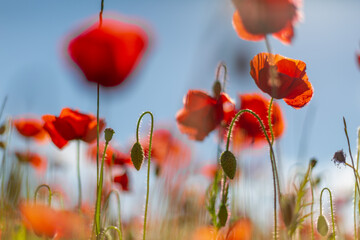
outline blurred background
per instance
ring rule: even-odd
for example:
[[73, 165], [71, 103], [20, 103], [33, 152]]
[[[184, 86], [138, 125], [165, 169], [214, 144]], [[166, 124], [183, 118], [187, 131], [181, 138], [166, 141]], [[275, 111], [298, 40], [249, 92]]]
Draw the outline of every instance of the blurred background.
[[[105, 0], [104, 16], [115, 14], [135, 19], [145, 25], [150, 36], [150, 46], [140, 66], [122, 86], [111, 90], [101, 90], [100, 116], [106, 119], [107, 125], [116, 131], [114, 138], [123, 151], [128, 151], [135, 140], [136, 123], [141, 113], [148, 110], [154, 113], [156, 128], [166, 127], [192, 148], [192, 171], [206, 163], [216, 163], [216, 134], [212, 133], [202, 142], [190, 141], [178, 131], [174, 117], [183, 105], [182, 99], [189, 89], [201, 89], [210, 92], [215, 76], [216, 65], [222, 60], [227, 64], [229, 73], [226, 91], [238, 103], [238, 94], [250, 92], [260, 92], [249, 74], [249, 62], [256, 53], [266, 51], [264, 41], [248, 42], [238, 38], [231, 24], [234, 8], [230, 1], [208, 0], [158, 1]], [[349, 169], [335, 167], [331, 160], [336, 151], [342, 149], [348, 153], [342, 118], [346, 116], [353, 155], [356, 156], [357, 130], [360, 125], [360, 70], [355, 57], [360, 45], [360, 30], [357, 26], [360, 21], [360, 1], [312, 0], [303, 2], [303, 18], [295, 27], [295, 36], [292, 46], [285, 46], [271, 36], [270, 41], [274, 52], [307, 63], [307, 73], [314, 90], [314, 96], [308, 105], [296, 111], [279, 99], [286, 121], [285, 135], [277, 142], [277, 149], [283, 183], [293, 173], [296, 165], [306, 168], [310, 158], [314, 157], [320, 161], [315, 173], [323, 176], [323, 184], [335, 190], [335, 197], [345, 193], [352, 193], [353, 176]], [[71, 67], [66, 57], [66, 43], [71, 33], [87, 20], [97, 18], [100, 8], [100, 1], [79, 0], [75, 1], [67, 0], [58, 1], [38, 0], [34, 1], [3, 1], [0, 10], [0, 100], [8, 96], [4, 116], [16, 118], [21, 116], [51, 114], [58, 115], [63, 107], [70, 107], [88, 113], [96, 113], [96, 85], [86, 85], [80, 73]], [[248, 175], [245, 192], [240, 200], [245, 211], [256, 206], [258, 210], [254, 215], [264, 216], [268, 210], [267, 204], [257, 204], [272, 199], [271, 173], [267, 147], [246, 150], [237, 158], [241, 161], [242, 173]], [[38, 181], [48, 181], [54, 183], [61, 181], [68, 194], [76, 199], [77, 189], [75, 183], [75, 146], [71, 144], [61, 152], [52, 143], [33, 147], [55, 155], [48, 161], [59, 162], [67, 169], [53, 176], [42, 176]], [[140, 174], [130, 173], [131, 191], [123, 195], [123, 207], [126, 216], [141, 215], [145, 189], [145, 169]], [[82, 158], [82, 172], [84, 185], [89, 181], [95, 184], [94, 165], [90, 165]], [[10, 148], [20, 148], [26, 144], [14, 133]], [[207, 186], [206, 178], [196, 177], [189, 184]], [[145, 137], [149, 128], [148, 119], [144, 119], [142, 126]], [[93, 193], [84, 195], [87, 200], [93, 200]], [[132, 204], [141, 207], [135, 208], [124, 207]], [[81, 148], [85, 156], [86, 146]], [[263, 191], [260, 198], [258, 191]]]

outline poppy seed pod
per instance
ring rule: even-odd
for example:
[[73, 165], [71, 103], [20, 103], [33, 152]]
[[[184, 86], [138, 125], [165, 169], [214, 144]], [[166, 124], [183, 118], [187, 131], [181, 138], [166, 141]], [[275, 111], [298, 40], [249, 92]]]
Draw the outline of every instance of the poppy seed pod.
[[131, 150], [131, 159], [133, 164], [136, 169], [137, 170], [139, 171], [143, 162], [144, 158], [144, 152], [142, 147], [139, 142], [136, 142], [133, 146]]
[[225, 226], [228, 216], [228, 212], [226, 206], [223, 204], [222, 203], [219, 209], [218, 214], [219, 223], [221, 227]]
[[326, 236], [328, 232], [328, 224], [324, 216], [322, 215], [320, 215], [317, 222], [317, 230], [322, 236]]
[[236, 171], [236, 159], [232, 152], [225, 150], [221, 155], [220, 159], [222, 168], [226, 175], [231, 179], [233, 179], [235, 175]]
[[221, 84], [218, 80], [216, 81], [215, 81], [212, 88], [214, 96], [216, 99], [220, 96], [221, 91], [222, 89]]
[[107, 128], [104, 130], [105, 136], [105, 140], [107, 143], [110, 142], [113, 136], [113, 134], [116, 132], [111, 128]]

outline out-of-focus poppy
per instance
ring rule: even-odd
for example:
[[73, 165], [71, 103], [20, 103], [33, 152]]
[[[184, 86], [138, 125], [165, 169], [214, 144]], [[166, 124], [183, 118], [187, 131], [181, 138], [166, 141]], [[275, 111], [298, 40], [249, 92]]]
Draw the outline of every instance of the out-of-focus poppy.
[[76, 33], [77, 36], [70, 41], [68, 47], [68, 53], [70, 57], [78, 66], [84, 74], [88, 81], [98, 83], [103, 86], [108, 87], [113, 87], [122, 83], [135, 68], [139, 63], [148, 43], [148, 37], [146, 32], [140, 26], [112, 19], [103, 19], [99, 28], [99, 21], [80, 33]]
[[206, 164], [208, 165], [204, 165], [201, 170], [201, 174], [206, 177], [210, 179], [210, 180], [214, 179], [215, 175], [219, 168], [218, 164]]
[[287, 58], [277, 54], [275, 55], [267, 53], [258, 53], [250, 62], [250, 66], [251, 68], [250, 73], [256, 84], [262, 91], [277, 99], [282, 99], [289, 105], [295, 108], [300, 108], [307, 104], [311, 100], [313, 93], [313, 89], [311, 84], [308, 80], [308, 77], [306, 73], [306, 65], [303, 61]]
[[125, 173], [115, 176], [113, 181], [121, 186], [121, 189], [124, 191], [129, 191], [129, 178], [126, 171], [123, 172]]
[[35, 169], [39, 171], [43, 171], [46, 170], [47, 163], [46, 158], [36, 153], [31, 152], [27, 151], [25, 152], [21, 152], [17, 151], [16, 153], [15, 151], [15, 155], [19, 161], [19, 162], [24, 163], [26, 163], [32, 165]]
[[[188, 164], [190, 160], [190, 149], [183, 143], [179, 140], [175, 138], [169, 130], [165, 129], [158, 129], [153, 132], [152, 143], [152, 149], [151, 156], [153, 160], [160, 169], [165, 168], [163, 167], [175, 168], [177, 169]], [[144, 138], [146, 139], [142, 143], [145, 155], [149, 154], [148, 153], [148, 149], [149, 145], [148, 138]]]
[[[245, 112], [238, 119], [232, 131], [232, 143], [235, 150], [239, 150], [242, 148], [252, 144], [255, 145], [260, 145], [266, 142], [266, 139], [259, 122], [254, 116], [250, 114]], [[245, 94], [239, 95], [240, 101], [240, 109], [233, 111], [233, 113], [228, 115], [227, 122], [226, 126], [229, 126], [233, 118], [237, 112], [244, 109], [248, 109], [253, 111], [259, 116], [263, 123], [267, 132], [270, 138], [270, 131], [268, 121], [268, 110], [269, 100], [268, 100], [260, 94], [256, 93], [249, 93]], [[272, 108], [272, 124], [274, 136], [276, 138], [280, 137], [284, 133], [285, 125], [280, 106], [276, 103], [273, 103]], [[224, 136], [227, 137], [227, 134]]]
[[[111, 162], [115, 165], [121, 165], [119, 166], [128, 165], [132, 165], [130, 155], [119, 151], [115, 149], [110, 145], [109, 144], [106, 150], [104, 162], [109, 166], [110, 166]], [[96, 144], [93, 144], [89, 146], [88, 151], [88, 156], [92, 159], [96, 160], [97, 148]], [[100, 142], [99, 147], [99, 158], [101, 159], [103, 155], [104, 151], [105, 144], [104, 142]]]
[[360, 53], [359, 52], [356, 54], [358, 67], [360, 68]]
[[189, 90], [187, 94], [184, 99], [184, 108], [179, 111], [176, 116], [177, 124], [180, 131], [188, 135], [190, 139], [201, 141], [212, 131], [219, 126], [224, 117], [226, 109], [234, 107], [234, 104], [228, 95], [224, 93], [220, 93], [220, 97], [215, 98], [207, 94], [206, 92], [198, 90]]
[[24, 224], [27, 228], [31, 229], [39, 236], [57, 239], [74, 239], [72, 238], [81, 239], [85, 239], [90, 236], [89, 221], [77, 214], [69, 211], [61, 210], [56, 210], [44, 205], [36, 204], [38, 205], [26, 204], [21, 204], [20, 207], [20, 211], [22, 215]]
[[218, 235], [217, 231], [214, 227], [208, 226], [203, 226], [205, 227], [201, 227], [197, 229], [196, 229], [192, 235], [191, 240], [217, 240], [217, 235]]
[[38, 141], [41, 141], [45, 139], [47, 135], [45, 130], [43, 128], [43, 123], [41, 120], [33, 118], [21, 118], [13, 120], [13, 123], [19, 134], [27, 138], [33, 138]]
[[[96, 138], [96, 123], [97, 121], [94, 115], [80, 113], [79, 111], [73, 110], [69, 108], [64, 108], [61, 112], [59, 117], [51, 115], [45, 115], [42, 117], [45, 123], [44, 128], [49, 134], [54, 144], [61, 150], [70, 140], [81, 140], [89, 143], [93, 142]], [[104, 120], [100, 119], [99, 123], [100, 131], [101, 132], [105, 125]]]
[[293, 26], [294, 22], [298, 19], [297, 5], [292, 0], [277, 0], [273, 1], [265, 0], [233, 0], [236, 10], [233, 16], [233, 27], [241, 39], [252, 41], [258, 41], [264, 39], [266, 34], [272, 34], [282, 42], [286, 44], [290, 44], [294, 35]]
[[228, 231], [228, 232], [225, 239], [228, 240], [251, 240], [252, 238], [252, 233], [253, 229], [252, 222], [248, 219], [246, 218], [242, 218], [244, 219], [240, 219], [233, 224]]

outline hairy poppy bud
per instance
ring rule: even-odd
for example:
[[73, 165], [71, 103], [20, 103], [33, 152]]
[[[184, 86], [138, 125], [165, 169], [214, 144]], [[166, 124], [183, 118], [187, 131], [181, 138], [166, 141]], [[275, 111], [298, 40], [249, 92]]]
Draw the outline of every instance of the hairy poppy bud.
[[113, 136], [113, 134], [116, 132], [111, 128], [107, 128], [104, 130], [105, 136], [105, 140], [107, 143], [110, 142]]
[[328, 224], [324, 216], [322, 215], [320, 215], [317, 222], [317, 230], [322, 236], [326, 236], [328, 232]]
[[314, 158], [313, 157], [310, 161], [310, 165], [312, 169], [313, 168], [316, 166], [317, 162], [318, 161]]
[[221, 91], [222, 89], [221, 84], [218, 80], [216, 81], [215, 81], [212, 88], [214, 96], [216, 99], [220, 96]]
[[143, 162], [144, 158], [144, 154], [143, 149], [139, 142], [136, 142], [133, 146], [131, 150], [131, 159], [133, 164], [136, 169], [137, 170], [139, 171]]
[[280, 199], [280, 203], [281, 213], [285, 224], [288, 228], [290, 226], [295, 216], [294, 211], [296, 203], [296, 199], [295, 195], [291, 194], [286, 194], [288, 195], [281, 195]]
[[236, 159], [232, 152], [225, 150], [221, 155], [220, 159], [222, 168], [226, 175], [231, 179], [233, 179], [235, 175], [236, 169]]
[[228, 216], [228, 212], [226, 206], [223, 204], [222, 203], [219, 209], [218, 214], [219, 223], [220, 227], [221, 227], [225, 226]]

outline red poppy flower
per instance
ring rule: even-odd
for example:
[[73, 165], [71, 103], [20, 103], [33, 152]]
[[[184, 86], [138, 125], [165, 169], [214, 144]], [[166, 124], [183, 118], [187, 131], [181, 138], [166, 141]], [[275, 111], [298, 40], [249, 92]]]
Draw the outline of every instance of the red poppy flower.
[[21, 204], [20, 207], [20, 211], [22, 215], [23, 221], [26, 227], [33, 230], [36, 235], [50, 238], [59, 239], [84, 239], [88, 238], [90, 234], [89, 223], [85, 218], [75, 213], [69, 211], [61, 210], [56, 210], [44, 205], [38, 204], [34, 205], [28, 204]]
[[38, 119], [28, 118], [21, 118], [13, 120], [13, 123], [18, 132], [24, 137], [29, 138], [33, 138], [36, 140], [41, 141], [45, 139], [46, 137], [46, 132], [43, 128], [43, 123], [42, 121]]
[[30, 152], [29, 151], [25, 152], [21, 152], [17, 151], [15, 154], [20, 163], [26, 163], [30, 164], [36, 169], [39, 171], [43, 171], [46, 170], [47, 163], [46, 158], [36, 153]]
[[311, 84], [308, 80], [308, 77], [306, 73], [306, 64], [302, 61], [287, 58], [277, 54], [275, 55], [267, 53], [258, 53], [250, 62], [251, 69], [250, 73], [256, 84], [263, 92], [267, 93], [272, 97], [278, 99], [283, 99], [289, 105], [295, 108], [300, 108], [307, 104], [311, 100], [313, 93], [313, 89]]
[[191, 140], [192, 139], [202, 141], [209, 133], [219, 126], [224, 117], [226, 109], [234, 106], [232, 101], [227, 94], [221, 93], [218, 99], [212, 97], [203, 91], [197, 90], [189, 90], [187, 94], [184, 99], [184, 108], [179, 111], [176, 116], [177, 124], [181, 132], [187, 134]]
[[125, 191], [129, 191], [129, 179], [126, 171], [122, 174], [114, 177], [114, 182], [120, 185], [122, 190]]
[[266, 34], [272, 34], [281, 41], [286, 44], [289, 44], [294, 36], [293, 25], [298, 18], [297, 8], [294, 1], [288, 0], [233, 0], [236, 10], [233, 16], [233, 27], [241, 39], [252, 41], [258, 41], [264, 39]]
[[[240, 150], [240, 149], [249, 145], [256, 145], [258, 146], [264, 143], [266, 143], [266, 139], [262, 130], [260, 124], [256, 118], [252, 115], [248, 113], [243, 113], [238, 119], [238, 121], [236, 122], [232, 132], [232, 143], [235, 150]], [[239, 111], [244, 109], [248, 109], [253, 111], [259, 116], [263, 123], [268, 133], [269, 138], [271, 136], [268, 121], [268, 108], [269, 102], [266, 98], [261, 95], [256, 93], [246, 94], [239, 95], [240, 101], [241, 103]], [[285, 128], [285, 124], [280, 107], [277, 103], [273, 103], [272, 108], [272, 122], [274, 137], [276, 138], [280, 137], [283, 133]], [[227, 120], [227, 126], [231, 125], [230, 124], [232, 119], [238, 111], [234, 111]], [[227, 133], [225, 136], [227, 137]]]
[[357, 62], [360, 69], [360, 53], [358, 52], [356, 56], [357, 58]]
[[103, 86], [108, 87], [116, 86], [122, 83], [135, 68], [139, 62], [147, 46], [148, 38], [146, 32], [140, 27], [134, 24], [127, 23], [112, 19], [103, 19], [101, 27], [99, 27], [99, 23], [97, 22], [71, 40], [68, 47], [68, 53], [70, 57], [78, 66], [84, 74], [88, 81], [98, 83]]
[[[73, 140], [82, 140], [88, 143], [93, 142], [96, 138], [96, 124], [97, 120], [93, 115], [89, 114], [84, 114], [72, 109], [68, 108], [64, 108], [61, 112], [59, 117], [51, 115], [45, 115], [41, 118], [45, 121], [44, 128], [49, 134], [53, 142], [58, 148], [62, 149], [66, 145], [68, 141]], [[105, 125], [104, 120], [100, 118], [99, 126], [101, 132]]]
[[[107, 146], [104, 162], [109, 166], [113, 160], [113, 164], [122, 166], [125, 165], [132, 165], [131, 158], [129, 154], [123, 153], [118, 150], [115, 149], [110, 145]], [[98, 145], [94, 144], [88, 147], [88, 154], [90, 158], [96, 160], [97, 148], [97, 146]], [[101, 142], [99, 146], [99, 158], [101, 159], [103, 155], [104, 151], [105, 143]]]

